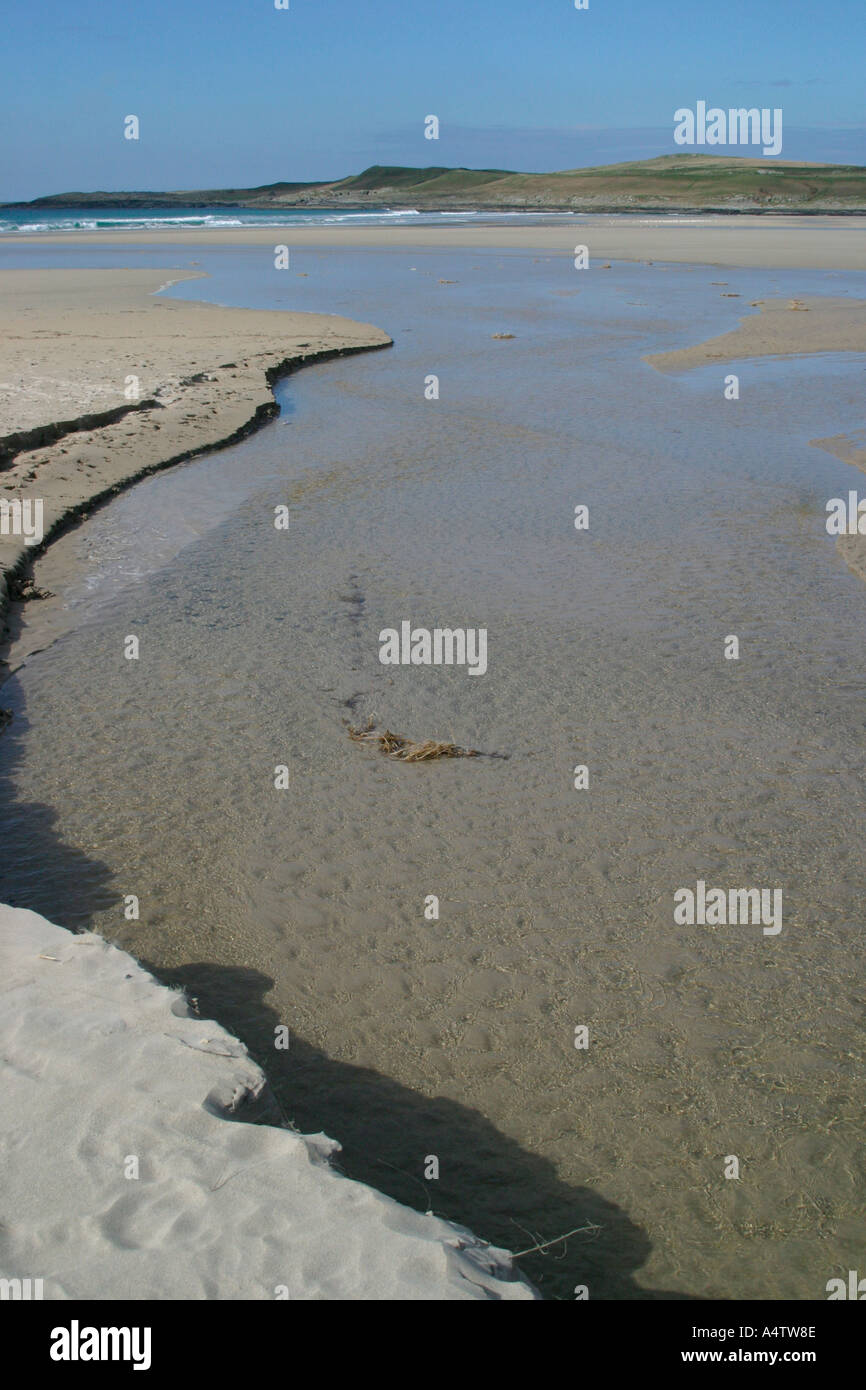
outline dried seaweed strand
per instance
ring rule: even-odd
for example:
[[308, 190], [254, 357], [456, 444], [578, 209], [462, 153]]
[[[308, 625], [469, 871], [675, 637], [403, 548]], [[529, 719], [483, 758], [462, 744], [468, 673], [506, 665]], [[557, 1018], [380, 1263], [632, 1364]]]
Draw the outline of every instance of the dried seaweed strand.
[[453, 742], [440, 741], [432, 739], [417, 742], [387, 729], [383, 732], [378, 732], [371, 721], [363, 729], [348, 725], [348, 735], [354, 742], [361, 742], [377, 746], [385, 755], [408, 762], [418, 762], [441, 758], [468, 757], [480, 756], [479, 750], [461, 748]]

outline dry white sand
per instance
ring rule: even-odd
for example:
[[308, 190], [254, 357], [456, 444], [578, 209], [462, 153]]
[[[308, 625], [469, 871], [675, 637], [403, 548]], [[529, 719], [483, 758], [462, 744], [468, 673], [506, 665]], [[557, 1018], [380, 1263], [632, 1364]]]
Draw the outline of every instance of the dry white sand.
[[[113, 270], [0, 270], [4, 330], [0, 344], [0, 499], [41, 498], [45, 532], [139, 476], [234, 439], [277, 410], [269, 382], [292, 367], [330, 355], [389, 345], [391, 339], [379, 329], [338, 316], [274, 311], [254, 311], [153, 297], [161, 286], [196, 274], [136, 268]], [[5, 591], [3, 577], [28, 558], [22, 539], [0, 534], [0, 609]], [[129, 400], [125, 392], [138, 388], [138, 403]]]
[[334, 1171], [328, 1158], [339, 1146], [324, 1136], [302, 1136], [287, 1127], [239, 1121], [267, 1101], [266, 1080], [243, 1046], [216, 1023], [197, 1018], [181, 995], [156, 983], [131, 957], [92, 934], [73, 935], [31, 912], [0, 906], [0, 958], [4, 983], [0, 1015], [0, 1140], [3, 1204], [0, 1232], [0, 1278], [42, 1279], [45, 1299], [197, 1299], [410, 1300], [533, 1299], [534, 1293], [515, 1271], [509, 1256], [433, 1215], [422, 1215]]

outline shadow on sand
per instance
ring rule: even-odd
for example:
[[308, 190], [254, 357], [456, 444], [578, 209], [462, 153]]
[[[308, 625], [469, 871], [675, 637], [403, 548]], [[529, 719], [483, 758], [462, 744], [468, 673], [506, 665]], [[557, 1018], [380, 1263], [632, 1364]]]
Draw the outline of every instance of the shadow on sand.
[[[293, 1033], [287, 1051], [274, 1049], [275, 1028], [284, 1021], [264, 1000], [274, 982], [259, 971], [197, 963], [166, 971], [143, 962], [158, 978], [196, 998], [201, 1016], [214, 1018], [242, 1041], [265, 1072], [283, 1115], [304, 1132], [324, 1132], [342, 1143], [336, 1165], [348, 1176], [376, 1188], [403, 1203], [460, 1223], [490, 1242], [517, 1252], [578, 1227], [595, 1228], [551, 1246], [546, 1253], [522, 1256], [518, 1265], [548, 1299], [574, 1299], [576, 1285], [586, 1285], [591, 1299], [683, 1299], [689, 1294], [641, 1289], [632, 1277], [651, 1252], [650, 1239], [624, 1212], [591, 1189], [573, 1187], [560, 1180], [553, 1165], [498, 1131], [481, 1113], [448, 1099], [426, 1097], [371, 1069], [334, 1060]], [[439, 1180], [424, 1181], [423, 1172], [428, 1155], [439, 1159]]]
[[[667, 1300], [692, 1297], [680, 1292], [642, 1289], [633, 1278], [652, 1250], [649, 1238], [623, 1211], [591, 1189], [570, 1186], [559, 1179], [552, 1163], [499, 1132], [481, 1113], [446, 1098], [430, 1099], [370, 1069], [335, 1061], [293, 1034], [287, 1052], [274, 1049], [275, 1027], [283, 1021], [264, 1001], [274, 981], [257, 971], [199, 962], [171, 970], [141, 961], [159, 979], [197, 999], [201, 1016], [215, 1019], [241, 1040], [266, 1074], [282, 1115], [304, 1132], [324, 1132], [343, 1145], [337, 1164], [348, 1177], [367, 1183], [403, 1203], [456, 1221], [491, 1243], [519, 1252], [579, 1227], [592, 1228], [538, 1253], [520, 1256], [519, 1267], [547, 1299], [571, 1300], [577, 1285], [587, 1285], [590, 1299]], [[109, 866], [63, 843], [56, 830], [57, 813], [49, 804], [17, 801], [12, 769], [27, 729], [22, 693], [13, 677], [3, 688], [0, 704], [13, 704], [15, 719], [0, 738], [0, 901], [33, 910], [71, 930], [90, 930], [93, 913], [116, 906], [120, 898]], [[439, 1158], [439, 1181], [423, 1180], [426, 1156]]]

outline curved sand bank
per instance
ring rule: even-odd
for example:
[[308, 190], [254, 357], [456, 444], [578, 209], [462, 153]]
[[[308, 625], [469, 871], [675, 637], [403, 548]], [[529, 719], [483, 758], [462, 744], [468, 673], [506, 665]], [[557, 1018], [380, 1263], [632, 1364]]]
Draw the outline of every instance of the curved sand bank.
[[[191, 271], [41, 269], [0, 271], [5, 330], [0, 350], [0, 500], [42, 499], [44, 539], [138, 478], [236, 440], [273, 416], [278, 410], [270, 387], [282, 376], [312, 361], [390, 345], [391, 339], [379, 329], [338, 316], [239, 309], [153, 297], [165, 284], [197, 276]], [[40, 547], [27, 545], [20, 536], [0, 534], [0, 613], [5, 603], [8, 577], [28, 564]]]
[[440, 251], [489, 248], [501, 251], [542, 250], [573, 255], [575, 243], [587, 243], [591, 260], [614, 259], [782, 269], [866, 269], [866, 217], [821, 215], [611, 215], [579, 216], [558, 224], [520, 223], [505, 219], [499, 224], [474, 225], [282, 226], [183, 229], [109, 230], [3, 235], [0, 244], [119, 245], [159, 245], [165, 247], [273, 246], [277, 242], [286, 242], [292, 249], [426, 249]]
[[444, 1220], [412, 1210], [334, 1171], [328, 1158], [340, 1146], [322, 1135], [304, 1136], [281, 1124], [263, 1074], [240, 1043], [216, 1023], [200, 1019], [181, 994], [160, 985], [128, 955], [92, 933], [74, 935], [32, 912], [0, 906], [0, 957], [5, 985], [0, 1016], [4, 1222], [0, 1234], [0, 1278], [42, 1279], [45, 1299], [532, 1300], [535, 1293], [513, 1269], [510, 1256]]

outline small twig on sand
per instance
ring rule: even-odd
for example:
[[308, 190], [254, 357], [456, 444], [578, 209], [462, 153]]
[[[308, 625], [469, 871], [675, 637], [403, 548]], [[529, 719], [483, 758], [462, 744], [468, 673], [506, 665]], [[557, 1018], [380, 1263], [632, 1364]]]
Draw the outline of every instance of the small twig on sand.
[[566, 1240], [575, 1234], [587, 1232], [598, 1232], [602, 1227], [590, 1223], [589, 1225], [574, 1229], [550, 1241], [540, 1243], [519, 1252], [512, 1252], [512, 1260], [530, 1254], [545, 1250]]
[[411, 1179], [422, 1187], [427, 1205], [427, 1214], [434, 1214], [428, 1190], [424, 1183], [416, 1175], [409, 1173], [386, 1160], [374, 1155], [374, 1160], [390, 1168], [403, 1176]]

